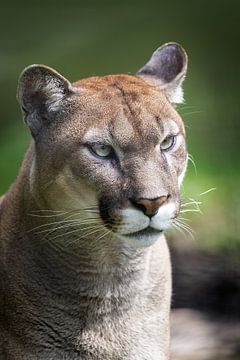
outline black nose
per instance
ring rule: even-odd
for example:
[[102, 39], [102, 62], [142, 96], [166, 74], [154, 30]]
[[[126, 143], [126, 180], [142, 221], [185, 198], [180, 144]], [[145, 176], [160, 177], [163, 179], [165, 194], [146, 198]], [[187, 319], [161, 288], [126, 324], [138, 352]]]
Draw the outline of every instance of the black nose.
[[135, 207], [139, 209], [144, 212], [144, 214], [151, 218], [153, 216], [157, 213], [160, 207], [167, 201], [170, 196], [169, 194], [167, 195], [165, 195], [152, 199], [145, 198], [131, 199], [131, 201]]

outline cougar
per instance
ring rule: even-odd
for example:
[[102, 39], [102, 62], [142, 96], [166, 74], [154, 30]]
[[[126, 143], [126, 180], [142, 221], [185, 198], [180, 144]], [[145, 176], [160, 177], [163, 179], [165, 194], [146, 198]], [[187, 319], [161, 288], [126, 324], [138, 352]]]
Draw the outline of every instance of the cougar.
[[44, 65], [30, 65], [20, 75], [17, 96], [25, 122], [30, 129], [33, 139], [25, 156], [19, 175], [10, 189], [1, 200], [0, 209], [0, 359], [9, 360], [78, 360], [164, 360], [169, 359], [169, 320], [171, 292], [171, 268], [168, 248], [163, 232], [173, 224], [180, 211], [180, 186], [187, 166], [187, 155], [184, 125], [174, 105], [183, 101], [182, 83], [187, 70], [187, 55], [181, 46], [175, 43], [168, 43], [157, 49], [147, 63], [134, 75], [119, 74], [100, 77], [92, 77], [71, 83], [56, 71]]

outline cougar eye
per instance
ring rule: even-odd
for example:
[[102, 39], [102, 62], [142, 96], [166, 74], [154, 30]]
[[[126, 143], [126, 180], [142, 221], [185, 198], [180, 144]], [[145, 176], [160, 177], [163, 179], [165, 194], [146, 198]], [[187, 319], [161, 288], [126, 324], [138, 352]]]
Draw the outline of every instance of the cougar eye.
[[164, 139], [160, 145], [160, 149], [163, 151], [167, 151], [173, 148], [176, 142], [176, 135], [170, 135], [168, 136]]
[[114, 153], [114, 152], [111, 146], [110, 145], [100, 144], [90, 144], [92, 145], [88, 145], [90, 149], [93, 154], [98, 156], [99, 157], [103, 158], [107, 158], [111, 157]]

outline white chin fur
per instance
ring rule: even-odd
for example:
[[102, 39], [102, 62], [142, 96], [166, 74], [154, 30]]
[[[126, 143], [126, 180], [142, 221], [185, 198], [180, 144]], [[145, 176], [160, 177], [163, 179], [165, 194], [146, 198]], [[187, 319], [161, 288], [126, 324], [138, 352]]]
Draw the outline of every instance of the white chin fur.
[[162, 232], [154, 233], [156, 234], [150, 235], [138, 235], [140, 234], [133, 235], [135, 234], [127, 235], [120, 235], [120, 238], [135, 248], [146, 247], [150, 246], [158, 240], [163, 236]]

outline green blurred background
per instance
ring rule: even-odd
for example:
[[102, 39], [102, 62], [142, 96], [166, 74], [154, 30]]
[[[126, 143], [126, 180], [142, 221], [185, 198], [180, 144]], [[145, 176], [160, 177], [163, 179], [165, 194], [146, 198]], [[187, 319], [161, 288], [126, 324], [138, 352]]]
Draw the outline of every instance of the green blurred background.
[[[193, 198], [202, 202], [201, 207], [203, 214], [188, 214], [192, 221], [191, 225], [196, 232], [196, 241], [201, 246], [239, 251], [240, 247], [239, 235], [240, 231], [239, 180], [239, 94], [240, 74], [239, 69], [240, 47], [239, 35], [240, 17], [240, 2], [232, 0], [226, 1], [144, 1], [140, 0], [116, 1], [67, 1], [60, 0], [44, 2], [9, 1], [2, 4], [0, 14], [0, 168], [0, 194], [6, 191], [15, 178], [30, 139], [28, 129], [24, 126], [15, 97], [18, 76], [24, 67], [33, 63], [43, 63], [55, 68], [72, 81], [95, 74], [100, 75], [111, 73], [133, 73], [145, 63], [156, 48], [165, 42], [174, 41], [181, 43], [189, 54], [189, 70], [185, 85], [185, 94], [186, 104], [178, 107], [186, 125], [189, 149], [195, 160], [197, 172], [190, 163], [183, 190], [185, 198]], [[217, 189], [200, 197], [201, 193], [212, 188]]]

